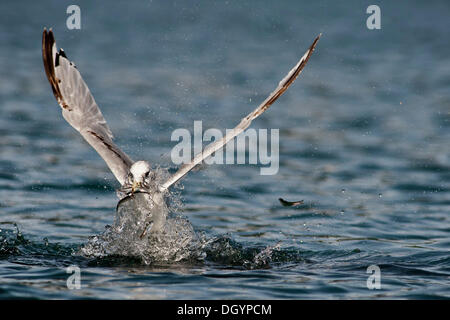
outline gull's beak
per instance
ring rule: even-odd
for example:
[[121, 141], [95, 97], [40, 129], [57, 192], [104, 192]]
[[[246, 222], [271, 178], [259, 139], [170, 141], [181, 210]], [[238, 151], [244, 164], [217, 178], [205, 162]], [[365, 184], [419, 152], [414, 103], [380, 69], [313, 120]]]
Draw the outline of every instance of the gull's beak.
[[132, 189], [132, 193], [134, 193], [136, 189], [141, 187], [143, 185], [139, 182], [133, 181], [131, 189]]

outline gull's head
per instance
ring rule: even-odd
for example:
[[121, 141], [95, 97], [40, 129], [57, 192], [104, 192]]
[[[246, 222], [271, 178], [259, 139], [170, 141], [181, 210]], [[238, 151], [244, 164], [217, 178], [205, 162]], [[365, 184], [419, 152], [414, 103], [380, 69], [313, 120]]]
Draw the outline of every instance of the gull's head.
[[134, 192], [137, 188], [146, 187], [146, 179], [148, 179], [150, 175], [151, 169], [151, 168], [148, 162], [144, 161], [137, 161], [130, 167], [128, 179], [129, 179], [129, 183], [131, 184], [132, 192]]

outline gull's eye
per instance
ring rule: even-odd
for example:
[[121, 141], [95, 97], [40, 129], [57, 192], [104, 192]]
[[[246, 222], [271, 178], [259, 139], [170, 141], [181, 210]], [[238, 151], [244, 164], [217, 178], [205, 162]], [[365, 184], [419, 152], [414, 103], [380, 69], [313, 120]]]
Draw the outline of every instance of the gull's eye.
[[133, 179], [133, 175], [130, 173], [128, 173], [128, 176], [127, 176], [130, 181]]
[[150, 172], [148, 170], [144, 175], [145, 178], [148, 178]]

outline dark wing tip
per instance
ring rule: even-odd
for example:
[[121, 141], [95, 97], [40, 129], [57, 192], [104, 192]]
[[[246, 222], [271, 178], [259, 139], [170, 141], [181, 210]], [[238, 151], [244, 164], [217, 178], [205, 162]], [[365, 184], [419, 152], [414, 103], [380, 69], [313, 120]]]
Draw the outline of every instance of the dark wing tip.
[[54, 65], [52, 59], [52, 49], [54, 41], [53, 35], [51, 30], [47, 31], [45, 27], [44, 29], [42, 39], [42, 54], [45, 71], [48, 79], [51, 85], [54, 92], [55, 94], [54, 80], [56, 79], [54, 71]]
[[321, 37], [322, 35], [322, 33], [320, 33], [315, 39], [313, 42], [313, 43], [310, 48], [312, 50], [314, 50], [317, 43]]
[[283, 79], [280, 83], [281, 88], [270, 97], [266, 102], [260, 113], [256, 114], [257, 116], [264, 111], [278, 99], [298, 77], [307, 63], [313, 52], [322, 34], [320, 33], [315, 39], [308, 49], [306, 53], [298, 63], [298, 64], [294, 69], [290, 71], [290, 76]]
[[[60, 57], [63, 57], [67, 59], [68, 60], [67, 56], [66, 56], [65, 52], [61, 47], [60, 49], [57, 53], [56, 51], [55, 63], [55, 67], [59, 66], [60, 62]], [[71, 63], [70, 63], [71, 65], [73, 64]]]
[[53, 47], [55, 43], [55, 40], [52, 29], [51, 27], [48, 31], [44, 28], [42, 39], [42, 54], [45, 72], [48, 80], [50, 84], [54, 95], [58, 103], [65, 109], [71, 110], [66, 103], [65, 103], [58, 84], [59, 80], [57, 78], [55, 74], [55, 66], [56, 61], [53, 61]]
[[295, 71], [291, 76], [285, 83], [284, 85], [288, 87], [299, 75], [302, 71], [312, 54], [322, 34], [321, 32], [315, 39], [308, 49], [306, 57], [302, 60]]

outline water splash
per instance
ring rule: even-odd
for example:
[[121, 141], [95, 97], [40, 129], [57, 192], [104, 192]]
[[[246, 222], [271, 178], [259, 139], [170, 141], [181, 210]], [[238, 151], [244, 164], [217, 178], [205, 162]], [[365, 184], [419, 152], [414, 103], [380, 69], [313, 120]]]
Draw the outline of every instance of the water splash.
[[19, 246], [27, 243], [22, 234], [17, 224], [13, 223], [15, 230], [10, 230], [6, 229], [0, 230], [0, 256], [5, 255], [11, 255], [19, 253]]
[[272, 262], [298, 262], [305, 261], [298, 252], [295, 255], [288, 250], [281, 250], [281, 242], [274, 245], [263, 248], [259, 247], [246, 247], [235, 241], [228, 235], [224, 236], [219, 236], [209, 240], [204, 246], [204, 249], [207, 256], [206, 260], [218, 264], [248, 269], [261, 269], [270, 268]]
[[80, 253], [88, 257], [125, 256], [137, 258], [146, 264], [201, 260], [204, 258], [202, 238], [197, 235], [189, 221], [179, 213], [170, 211], [160, 194], [151, 195], [144, 193], [137, 193], [132, 197], [124, 198], [118, 205], [114, 225], [106, 227], [105, 231], [101, 234], [90, 238], [88, 243], [81, 247]]
[[[187, 218], [180, 213], [182, 207], [178, 191], [173, 192], [164, 196], [155, 190], [150, 193], [138, 192], [130, 196], [126, 196], [118, 202], [114, 224], [106, 227], [104, 232], [89, 239], [88, 243], [82, 246], [78, 253], [86, 257], [95, 258], [127, 257], [137, 260], [146, 265], [155, 264], [168, 264], [182, 262], [196, 263], [205, 261], [248, 268], [264, 268], [268, 266], [274, 251], [279, 249], [279, 244], [262, 249], [258, 248], [245, 248], [225, 235], [208, 239], [205, 235], [197, 233]], [[156, 171], [156, 182], [164, 180], [165, 172], [161, 169]]]

